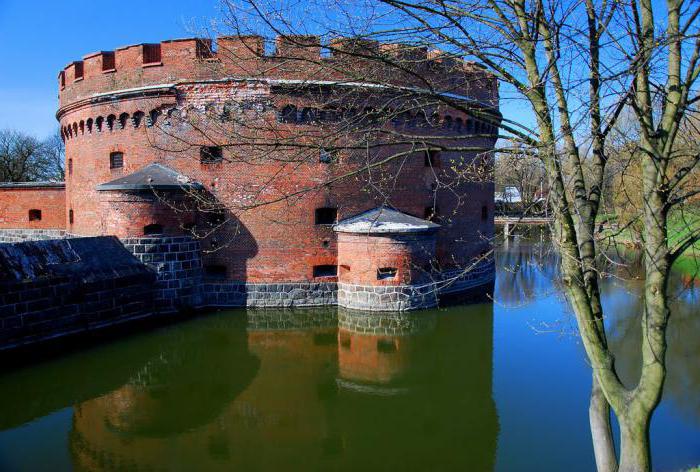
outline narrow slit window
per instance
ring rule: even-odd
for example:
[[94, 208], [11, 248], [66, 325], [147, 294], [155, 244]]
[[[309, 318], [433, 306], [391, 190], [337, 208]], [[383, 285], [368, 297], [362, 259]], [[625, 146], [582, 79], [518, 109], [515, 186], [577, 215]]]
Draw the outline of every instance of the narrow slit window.
[[336, 223], [337, 219], [337, 208], [327, 208], [317, 208], [315, 211], [315, 224], [320, 225], [331, 225]]
[[84, 66], [83, 68], [84, 63], [81, 61], [79, 61], [74, 63], [75, 77], [76, 80], [83, 79], [84, 75]]
[[440, 159], [440, 152], [435, 150], [428, 150], [424, 152], [424, 167], [439, 167]]
[[29, 221], [41, 221], [42, 217], [42, 213], [41, 210], [37, 209], [30, 209], [28, 212], [28, 217]]
[[113, 169], [122, 168], [124, 163], [123, 154], [122, 152], [114, 152], [110, 153], [110, 169]]
[[390, 354], [394, 353], [398, 350], [397, 347], [396, 341], [391, 339], [378, 339], [377, 342], [377, 351], [381, 353]]
[[204, 271], [205, 275], [210, 278], [223, 279], [227, 279], [227, 267], [224, 265], [217, 265], [214, 264], [210, 265], [204, 265]]
[[158, 235], [163, 234], [163, 226], [160, 224], [151, 224], [144, 226], [143, 231], [144, 235]]
[[313, 278], [332, 277], [337, 277], [337, 265], [317, 265], [313, 267]]
[[377, 269], [377, 280], [381, 280], [394, 279], [398, 273], [397, 268], [389, 267], [385, 267]]
[[200, 149], [200, 162], [203, 164], [210, 164], [219, 163], [223, 161], [223, 157], [222, 148], [219, 146], [205, 146]]
[[73, 209], [70, 209], [69, 212], [69, 224], [73, 224], [74, 222], [74, 213]]
[[488, 206], [484, 205], [481, 210], [481, 220], [483, 221], [487, 221], [489, 216]]

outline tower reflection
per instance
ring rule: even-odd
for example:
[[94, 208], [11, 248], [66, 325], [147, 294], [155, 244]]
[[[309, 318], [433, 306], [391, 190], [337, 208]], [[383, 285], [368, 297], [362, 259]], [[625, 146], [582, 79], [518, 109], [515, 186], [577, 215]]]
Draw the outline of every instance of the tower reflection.
[[498, 422], [491, 391], [492, 351], [492, 310], [490, 304], [445, 310], [404, 314], [363, 314], [343, 310], [247, 311], [244, 323], [230, 321], [243, 312], [216, 315], [210, 320], [200, 320], [207, 328], [175, 329], [133, 369], [127, 381], [111, 391], [75, 405], [69, 444], [76, 470], [266, 470], [275, 468], [327, 470], [374, 469], [490, 470], [494, 467]]

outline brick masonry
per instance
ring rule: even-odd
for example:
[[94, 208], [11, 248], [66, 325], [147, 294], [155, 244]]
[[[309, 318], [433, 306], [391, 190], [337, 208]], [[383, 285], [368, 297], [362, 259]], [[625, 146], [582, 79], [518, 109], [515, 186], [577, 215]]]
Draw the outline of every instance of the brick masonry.
[[[0, 183], [0, 230], [11, 229], [43, 230], [54, 229], [66, 229], [66, 199], [64, 183], [38, 182], [32, 183]], [[30, 210], [38, 210], [42, 213], [40, 219], [30, 218]]]

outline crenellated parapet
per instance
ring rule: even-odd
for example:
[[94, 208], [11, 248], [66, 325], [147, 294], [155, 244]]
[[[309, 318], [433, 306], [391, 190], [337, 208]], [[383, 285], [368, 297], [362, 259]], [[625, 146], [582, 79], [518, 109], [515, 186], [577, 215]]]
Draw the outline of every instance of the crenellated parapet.
[[[275, 38], [274, 51], [267, 55], [263, 36], [225, 36], [215, 40], [196, 38], [168, 40], [157, 43], [139, 44], [122, 47], [112, 51], [102, 51], [89, 54], [65, 67], [58, 75], [60, 111], [79, 101], [107, 94], [129, 91], [146, 87], [171, 85], [191, 81], [221, 80], [226, 78], [319, 81], [337, 81], [357, 83], [387, 83], [387, 79], [399, 86], [419, 86], [429, 83], [432, 88], [462, 95], [497, 107], [497, 86], [494, 77], [477, 64], [452, 57], [440, 51], [397, 44], [390, 44], [339, 37], [323, 47], [318, 36], [283, 36]], [[401, 67], [388, 66], [375, 58], [386, 57], [388, 64], [395, 63]]]

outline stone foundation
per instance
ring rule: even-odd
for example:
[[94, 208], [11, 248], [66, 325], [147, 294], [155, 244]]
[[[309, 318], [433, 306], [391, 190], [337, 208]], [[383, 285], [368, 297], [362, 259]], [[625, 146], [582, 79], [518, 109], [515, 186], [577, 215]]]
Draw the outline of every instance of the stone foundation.
[[426, 313], [371, 313], [340, 308], [338, 311], [338, 327], [342, 330], [354, 333], [394, 336], [412, 336], [429, 331], [435, 327], [437, 321], [437, 317], [434, 311]]
[[203, 303], [202, 290], [202, 272], [201, 249], [199, 240], [184, 236], [178, 237], [166, 237], [154, 236], [152, 237], [128, 238], [121, 240], [124, 247], [143, 263], [154, 270], [157, 275], [155, 298], [156, 310], [163, 312], [174, 312], [185, 311], [201, 307]]
[[66, 231], [55, 229], [0, 229], [0, 243], [12, 243], [43, 240], [62, 239], [67, 236]]
[[495, 276], [495, 267], [493, 261], [484, 261], [469, 270], [457, 269], [441, 273], [430, 282], [418, 285], [391, 285], [375, 286], [338, 283], [338, 306], [356, 310], [369, 311], [404, 311], [436, 307], [441, 297], [470, 291], [475, 288], [492, 284]]
[[337, 283], [298, 282], [294, 283], [246, 283], [222, 280], [218, 281], [209, 280], [203, 283], [204, 305], [211, 307], [246, 307], [273, 308], [327, 306], [337, 305]]
[[[493, 283], [495, 271], [493, 260], [480, 263], [468, 271], [454, 270], [444, 272], [427, 283], [403, 285], [361, 285], [348, 283], [322, 282], [255, 283], [204, 278], [203, 273], [200, 241], [187, 236], [152, 236], [121, 239], [123, 246], [157, 274], [154, 297], [156, 312], [179, 312], [206, 307], [217, 308], [240, 307], [279, 308], [328, 306], [336, 305], [354, 310], [375, 311], [404, 311], [436, 307], [441, 296], [459, 294]], [[0, 230], [0, 242], [72, 238], [77, 236], [58, 230], [7, 230]]]

